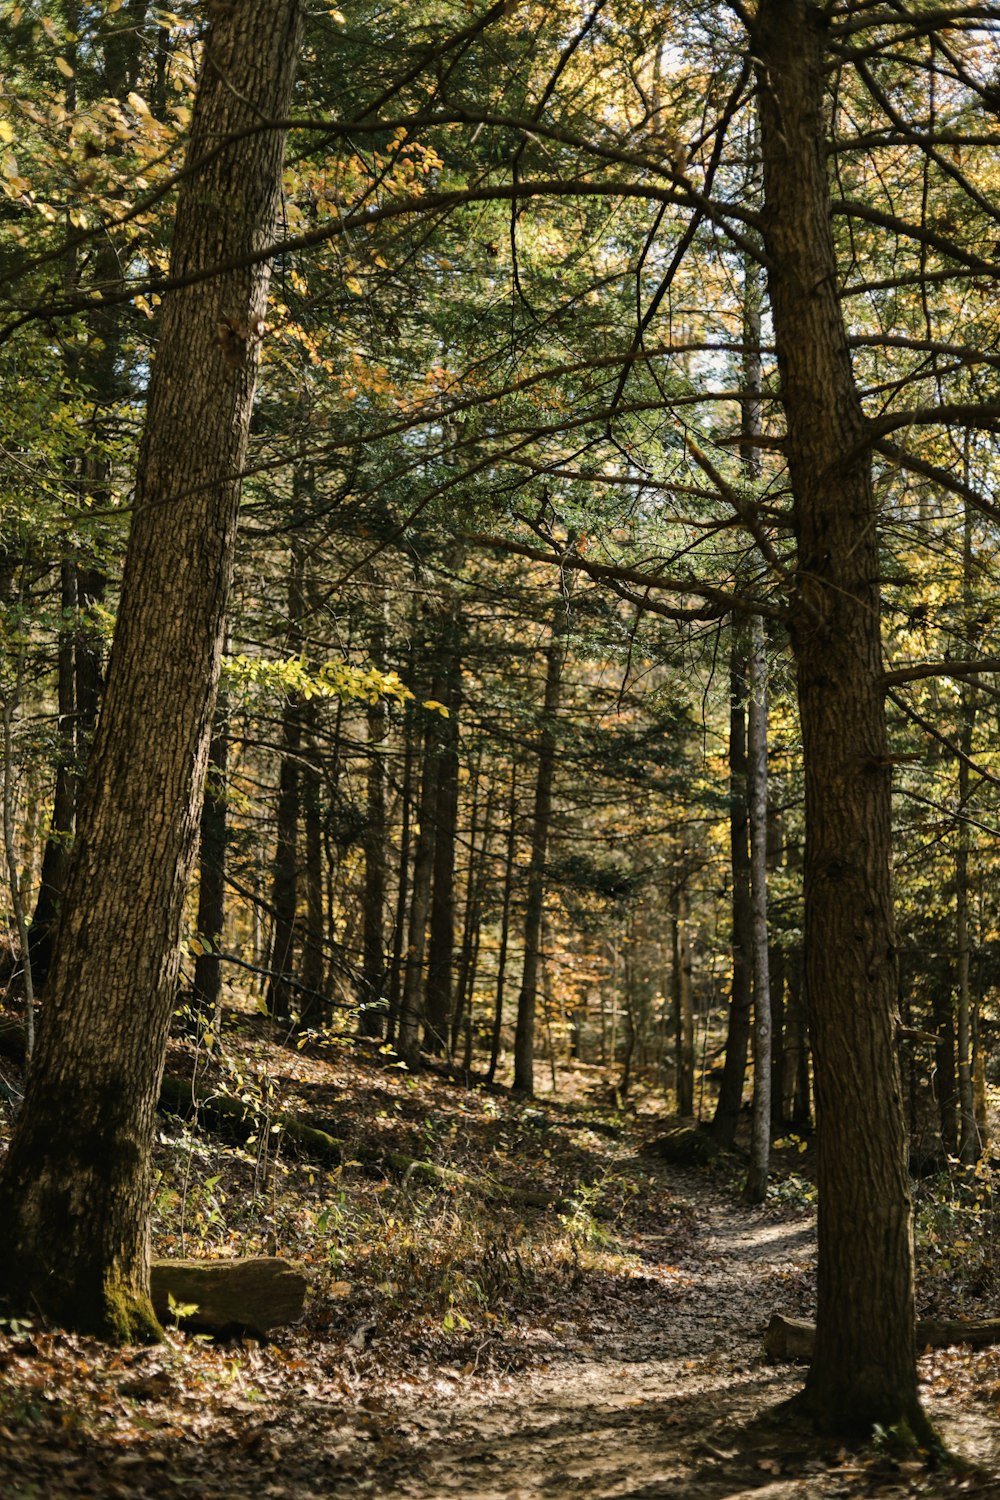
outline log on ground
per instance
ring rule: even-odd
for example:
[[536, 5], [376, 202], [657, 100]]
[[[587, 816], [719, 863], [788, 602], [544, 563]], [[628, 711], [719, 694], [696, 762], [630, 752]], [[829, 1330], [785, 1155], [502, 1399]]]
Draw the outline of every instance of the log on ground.
[[[976, 1348], [988, 1347], [1000, 1343], [1000, 1318], [983, 1320], [934, 1318], [917, 1320], [916, 1341], [918, 1350], [964, 1345]], [[811, 1322], [773, 1313], [764, 1336], [765, 1351], [776, 1362], [809, 1362], [812, 1356], [815, 1337], [815, 1325]]]
[[212, 1332], [243, 1330], [264, 1336], [270, 1329], [299, 1320], [303, 1309], [307, 1280], [299, 1264], [271, 1256], [219, 1261], [158, 1259], [151, 1265], [151, 1290], [154, 1309], [160, 1321], [170, 1324], [177, 1320], [184, 1326]]

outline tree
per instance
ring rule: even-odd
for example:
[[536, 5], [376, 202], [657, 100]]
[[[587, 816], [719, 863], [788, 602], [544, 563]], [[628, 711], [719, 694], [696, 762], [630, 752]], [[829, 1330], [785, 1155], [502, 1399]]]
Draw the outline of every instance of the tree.
[[91, 757], [41, 1034], [21, 1117], [0, 1184], [2, 1287], [11, 1303], [37, 1306], [67, 1325], [127, 1341], [158, 1333], [149, 1298], [147, 1243], [152, 1126], [178, 972], [180, 927], [198, 826], [219, 671], [240, 488], [269, 283], [269, 263], [258, 254], [273, 240], [286, 132], [277, 123], [288, 116], [301, 29], [298, 0], [274, 0], [266, 7], [240, 5], [220, 9], [207, 34], [171, 253], [171, 275], [180, 284], [165, 301], [138, 465], [133, 525], [104, 705]]
[[877, 503], [873, 486], [869, 431], [855, 382], [838, 293], [824, 123], [827, 24], [823, 8], [806, 0], [762, 0], [753, 30], [758, 79], [765, 211], [763, 225], [798, 554], [791, 624], [804, 748], [806, 812], [805, 887], [806, 981], [816, 1068], [820, 1212], [817, 1340], [804, 1400], [819, 1422], [866, 1428], [902, 1424], [927, 1437], [916, 1384], [911, 1208], [896, 1040], [897, 979], [891, 872], [891, 779], [882, 688]]

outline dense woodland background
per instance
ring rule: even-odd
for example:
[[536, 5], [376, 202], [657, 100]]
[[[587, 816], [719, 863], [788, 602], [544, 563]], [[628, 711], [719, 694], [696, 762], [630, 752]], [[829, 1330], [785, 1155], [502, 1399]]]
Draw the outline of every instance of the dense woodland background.
[[[175, 1003], [175, 1027], [217, 1047], [224, 1013], [249, 999], [294, 1046], [351, 1038], [415, 1071], [430, 1054], [469, 1078], [551, 1092], [568, 1062], [601, 1064], [622, 1103], [641, 1078], [727, 1143], [751, 1147], [750, 1197], [766, 1192], [768, 1134], [808, 1136], [815, 1119], [812, 1000], [803, 952], [806, 775], [862, 848], [879, 821], [851, 791], [891, 777], [896, 959], [877, 981], [891, 1011], [912, 1166], [974, 1165], [987, 1148], [999, 1011], [996, 631], [1000, 77], [995, 6], [769, 4], [440, 5], [311, 12], [292, 106], [266, 319], [248, 322], [220, 300], [189, 379], [221, 382], [260, 356], [225, 649]], [[0, 675], [9, 1003], [39, 1022], [119, 601], [148, 385], [170, 286], [174, 189], [180, 182], [207, 15], [223, 31], [240, 7], [67, 4], [5, 6], [0, 52]], [[842, 481], [825, 458], [808, 475], [808, 439], [850, 402], [839, 440], [845, 472], [869, 462], [870, 509], [843, 494], [844, 535], [810, 518]], [[839, 386], [824, 386], [821, 341], [786, 299], [823, 283], [850, 365]], [[795, 68], [780, 51], [797, 26], [819, 42], [814, 134], [793, 123]], [[828, 758], [855, 733], [839, 695], [857, 679], [885, 703], [848, 775]], [[867, 1103], [895, 1110], [895, 1084], [857, 1042]], [[812, 200], [783, 202], [781, 180], [812, 191], [796, 142], [828, 169]], [[855, 996], [842, 936], [828, 928], [825, 971]], [[828, 233], [837, 286], [802, 269]], [[849, 571], [864, 550], [853, 617], [837, 615]], [[838, 902], [816, 896], [812, 952]], [[206, 223], [234, 211], [218, 194], [199, 203]], [[804, 763], [800, 703], [815, 716]], [[756, 1097], [753, 1140], [740, 1120]]]

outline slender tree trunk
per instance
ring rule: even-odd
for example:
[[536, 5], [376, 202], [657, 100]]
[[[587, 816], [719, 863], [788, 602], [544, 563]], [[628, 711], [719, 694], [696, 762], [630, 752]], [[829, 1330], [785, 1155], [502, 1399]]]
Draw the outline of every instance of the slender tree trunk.
[[75, 823], [77, 780], [76, 747], [76, 660], [75, 643], [78, 603], [76, 561], [66, 557], [60, 567], [61, 621], [58, 650], [58, 745], [52, 818], [43, 856], [39, 889], [29, 931], [29, 941], [35, 986], [43, 989], [51, 960], [52, 950], [70, 862], [70, 848]]
[[538, 760], [524, 926], [524, 954], [521, 987], [519, 995], [514, 1052], [514, 1091], [530, 1096], [534, 1093], [534, 1060], [535, 1026], [545, 889], [545, 866], [551, 822], [556, 749], [555, 722], [559, 710], [568, 616], [564, 603], [560, 601], [554, 619], [548, 653], [541, 730], [538, 746]]
[[413, 712], [408, 710], [403, 723], [404, 753], [400, 799], [401, 803], [401, 823], [397, 885], [394, 920], [387, 1034], [393, 1040], [398, 1033], [405, 976], [405, 959], [404, 950], [408, 904], [411, 837], [411, 817], [415, 752], [415, 732]]
[[455, 870], [459, 801], [459, 753], [458, 724], [462, 693], [461, 643], [458, 637], [460, 619], [457, 603], [448, 613], [446, 629], [448, 634], [443, 702], [449, 713], [439, 727], [432, 901], [430, 910], [425, 1025], [425, 1044], [430, 1052], [439, 1055], [448, 1052], [455, 993]]
[[492, 1083], [495, 1077], [499, 1058], [502, 1031], [506, 973], [515, 868], [517, 825], [517, 767], [515, 763], [511, 768], [510, 796], [508, 808], [507, 839], [501, 907], [494, 1010], [490, 1060], [487, 1073], [487, 1082]]
[[219, 955], [223, 940], [225, 916], [227, 816], [226, 784], [229, 746], [227, 706], [220, 694], [209, 752], [209, 761], [200, 823], [199, 844], [199, 877], [197, 929], [200, 950], [196, 956], [194, 976], [194, 999], [202, 1020], [217, 1026], [221, 1011], [222, 967]]
[[752, 909], [754, 1018], [753, 1035], [754, 1087], [750, 1161], [744, 1196], [750, 1203], [762, 1203], [766, 1198], [770, 1151], [772, 1060], [772, 1012], [770, 986], [767, 901], [767, 675], [764, 623], [760, 617], [754, 618], [749, 677], [750, 698], [748, 747]]
[[[285, 700], [281, 722], [281, 749], [276, 816], [276, 837], [272, 878], [273, 931], [268, 967], [271, 971], [267, 993], [267, 1012], [277, 1024], [286, 1027], [292, 1025], [294, 1008], [299, 1002], [292, 982], [295, 953], [299, 853], [298, 838], [300, 807], [300, 769], [305, 701], [298, 689], [290, 689]], [[288, 609], [288, 643], [293, 652], [300, 648], [304, 609], [304, 562], [300, 546], [293, 543], [289, 568]]]
[[326, 933], [324, 894], [323, 803], [323, 785], [314, 735], [317, 722], [317, 700], [311, 700], [305, 705], [304, 717], [307, 742], [300, 775], [302, 826], [304, 845], [305, 922], [302, 933], [300, 975], [302, 988], [298, 996], [301, 1025], [322, 1026], [330, 1021], [329, 1008], [324, 998]]
[[677, 1115], [690, 1118], [694, 1112], [694, 1034], [691, 989], [691, 963], [688, 931], [689, 907], [686, 873], [676, 888], [675, 911], [672, 921], [672, 996], [674, 1035], [675, 1082]]
[[[385, 915], [387, 890], [385, 776], [384, 752], [388, 729], [388, 714], [384, 700], [380, 697], [367, 711], [368, 759], [366, 777], [366, 820], [363, 849], [364, 857], [362, 968], [359, 996], [359, 1034], [376, 1038], [384, 1033], [385, 1019], [382, 1008], [385, 973]], [[385, 666], [385, 607], [381, 603], [376, 613], [371, 646], [372, 663], [380, 670]]]
[[256, 377], [257, 333], [265, 314], [269, 272], [267, 261], [198, 280], [212, 266], [242, 263], [272, 241], [279, 198], [285, 132], [260, 123], [288, 117], [300, 35], [296, 0], [274, 0], [266, 5], [221, 7], [207, 34], [187, 160], [195, 169], [180, 185], [170, 277], [196, 279], [166, 296], [138, 464], [131, 536], [105, 699], [88, 770], [42, 1026], [23, 1107], [0, 1181], [0, 1293], [12, 1307], [37, 1309], [70, 1326], [126, 1340], [159, 1335], [149, 1298], [148, 1246], [152, 1132], [178, 971], [182, 916], [201, 810], [233, 557], [237, 509]]
[[805, 770], [805, 959], [818, 1117], [819, 1250], [816, 1348], [803, 1400], [820, 1424], [849, 1431], [905, 1423], [923, 1439], [931, 1436], [919, 1402], [916, 1382], [912, 1218], [906, 1163], [906, 1140], [896, 1047], [897, 993], [891, 866], [890, 774], [881, 675], [878, 524], [866, 422], [856, 388], [837, 290], [837, 263], [832, 235], [824, 108], [828, 83], [825, 11], [808, 0], [760, 0], [752, 32], [758, 75], [765, 206], [763, 222], [797, 549], [792, 625]]
[[[955, 876], [956, 890], [956, 930], [958, 1081], [960, 1126], [959, 1155], [963, 1165], [974, 1165], [981, 1152], [975, 1105], [973, 1075], [973, 1031], [970, 968], [969, 860], [970, 846], [970, 827], [967, 820], [970, 794], [970, 760], [973, 748], [976, 709], [975, 690], [966, 682], [961, 687], [960, 721], [960, 747], [958, 800], [959, 812]], [[971, 507], [966, 503], [963, 533], [963, 603], [967, 620], [972, 611], [973, 534]], [[969, 481], [967, 460], [965, 479]]]
[[419, 1039], [423, 1013], [427, 927], [431, 898], [435, 837], [434, 815], [436, 810], [439, 766], [437, 715], [430, 711], [427, 715], [424, 745], [423, 768], [411, 886], [408, 939], [405, 958], [404, 979], [397, 1044], [399, 1056], [413, 1069], [419, 1064]]
[[725, 1056], [712, 1133], [721, 1144], [731, 1146], [735, 1140], [742, 1104], [752, 1009], [752, 938], [746, 740], [746, 624], [734, 618], [730, 626], [730, 724], [729, 749], [730, 851], [732, 878], [732, 977]]

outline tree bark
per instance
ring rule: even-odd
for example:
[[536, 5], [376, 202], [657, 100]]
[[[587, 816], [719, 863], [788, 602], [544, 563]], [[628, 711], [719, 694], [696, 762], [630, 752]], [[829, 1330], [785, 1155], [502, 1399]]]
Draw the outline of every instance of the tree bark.
[[279, 199], [285, 132], [260, 123], [288, 117], [299, 41], [298, 0], [244, 1], [219, 10], [208, 30], [187, 156], [193, 170], [180, 187], [171, 258], [171, 279], [197, 278], [166, 296], [138, 464], [132, 530], [106, 692], [79, 811], [77, 836], [36, 1057], [0, 1186], [0, 1292], [10, 1305], [40, 1310], [68, 1326], [128, 1341], [160, 1334], [149, 1296], [148, 1236], [153, 1122], [178, 972], [180, 931], [202, 800], [232, 566], [238, 504], [269, 278], [268, 263], [202, 276], [213, 268], [239, 262], [271, 242]]
[[912, 1215], [906, 1168], [906, 1139], [896, 1047], [897, 989], [891, 870], [890, 776], [881, 676], [878, 522], [866, 423], [855, 383], [837, 289], [837, 263], [832, 235], [824, 114], [826, 78], [826, 14], [810, 0], [760, 0], [752, 34], [758, 74], [765, 205], [764, 233], [798, 551], [792, 627], [805, 766], [805, 960], [818, 1118], [819, 1252], [816, 1350], [803, 1402], [822, 1426], [854, 1431], [905, 1423], [920, 1437], [930, 1432], [918, 1399], [915, 1362]]
[[694, 1114], [694, 1036], [691, 988], [691, 965], [688, 930], [689, 906], [687, 874], [683, 874], [675, 894], [676, 908], [672, 923], [672, 1006], [673, 1010], [676, 1104], [678, 1115], [687, 1118]]
[[435, 814], [437, 803], [437, 788], [440, 764], [437, 715], [429, 710], [425, 712], [425, 735], [417, 830], [412, 871], [409, 922], [397, 1043], [398, 1054], [412, 1068], [418, 1066], [420, 1029], [423, 1016], [424, 980], [428, 918], [431, 898], [435, 837]]
[[224, 700], [221, 696], [209, 751], [209, 766], [200, 821], [198, 906], [196, 923], [199, 951], [196, 956], [194, 976], [194, 999], [202, 1021], [207, 1024], [218, 1024], [221, 1003], [222, 971], [219, 953], [222, 946], [225, 917], [227, 813], [226, 800], [226, 779], [228, 763], [228, 722]]
[[767, 671], [764, 624], [760, 616], [753, 620], [750, 672], [748, 783], [750, 814], [754, 1016], [753, 1037], [754, 1089], [750, 1160], [744, 1195], [748, 1202], [761, 1203], [766, 1199], [771, 1134], [772, 1016], [770, 986], [767, 899]]
[[507, 833], [501, 905], [494, 1008], [490, 1058], [486, 1082], [493, 1083], [498, 1065], [502, 1032], [507, 960], [510, 932], [510, 922], [514, 880], [517, 837], [517, 764], [511, 765]]
[[[367, 710], [368, 760], [366, 778], [366, 818], [364, 838], [364, 862], [362, 968], [359, 990], [359, 1034], [376, 1038], [384, 1033], [385, 1019], [382, 1008], [386, 961], [385, 949], [386, 867], [385, 745], [388, 732], [388, 712], [383, 698], [379, 697]], [[385, 606], [381, 600], [377, 607], [371, 645], [371, 657], [374, 667], [385, 670]]]
[[43, 989], [48, 972], [70, 861], [70, 848], [75, 823], [77, 780], [76, 742], [76, 661], [75, 642], [78, 602], [76, 560], [66, 557], [60, 566], [60, 598], [62, 615], [58, 648], [58, 682], [57, 761], [51, 823], [44, 850], [38, 894], [29, 930], [29, 941], [33, 981], [37, 989]]
[[455, 989], [455, 862], [459, 801], [458, 719], [462, 695], [462, 673], [459, 608], [455, 600], [446, 617], [447, 636], [443, 702], [449, 711], [439, 728], [433, 879], [429, 934], [425, 1018], [425, 1044], [430, 1052], [441, 1056], [449, 1051]]
[[521, 986], [519, 994], [514, 1052], [514, 1091], [530, 1096], [534, 1093], [534, 1052], [535, 1018], [541, 957], [541, 938], [545, 890], [545, 867], [551, 821], [556, 749], [555, 722], [559, 709], [568, 617], [564, 601], [560, 600], [554, 618], [548, 651], [541, 729], [538, 745], [538, 759], [524, 925], [524, 954]]
[[730, 855], [732, 878], [732, 978], [724, 1065], [713, 1125], [714, 1136], [721, 1145], [731, 1146], [735, 1140], [742, 1104], [752, 1011], [752, 941], [746, 739], [746, 624], [734, 618], [730, 626], [730, 730], [729, 741]]

